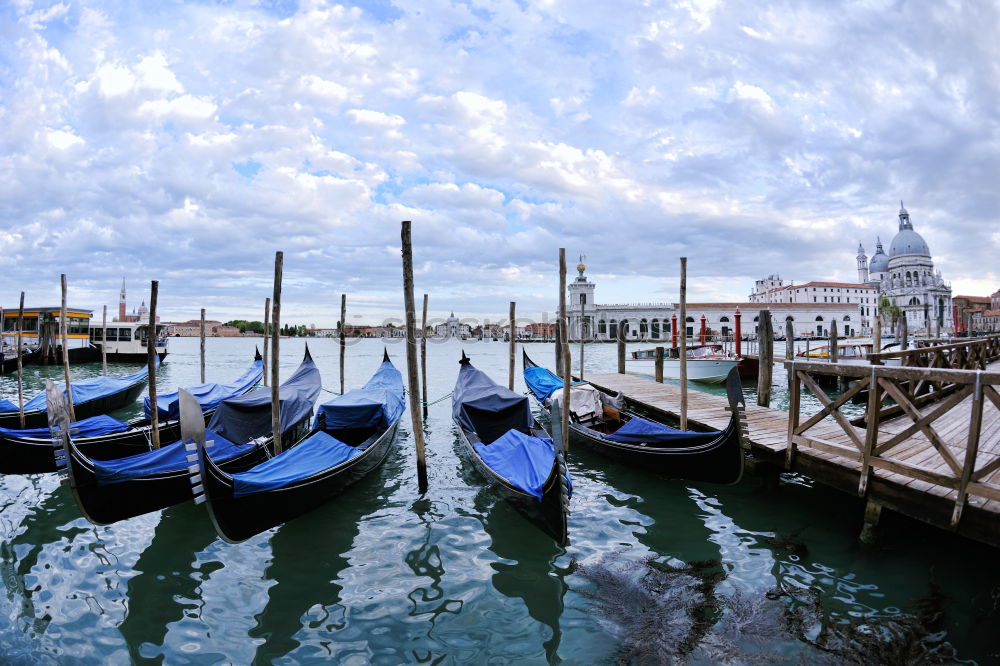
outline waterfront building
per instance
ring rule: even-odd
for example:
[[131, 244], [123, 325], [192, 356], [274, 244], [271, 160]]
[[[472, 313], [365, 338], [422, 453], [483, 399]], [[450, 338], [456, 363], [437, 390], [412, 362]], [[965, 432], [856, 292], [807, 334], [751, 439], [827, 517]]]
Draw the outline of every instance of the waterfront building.
[[434, 327], [434, 333], [435, 337], [448, 338], [466, 338], [471, 336], [471, 326], [468, 324], [462, 324], [452, 311], [445, 322]]
[[839, 336], [847, 337], [861, 334], [861, 305], [855, 301], [847, 302], [843, 293], [839, 302], [830, 299], [831, 292], [827, 292], [828, 300], [824, 302], [803, 298], [799, 301], [761, 303], [749, 302], [707, 303], [688, 303], [686, 307], [686, 321], [683, 326], [677, 321], [680, 316], [680, 304], [669, 302], [654, 303], [600, 304], [595, 300], [596, 284], [586, 277], [584, 263], [577, 265], [578, 275], [568, 286], [569, 298], [567, 310], [572, 339], [615, 341], [622, 332], [627, 341], [672, 341], [674, 327], [692, 339], [700, 334], [703, 319], [707, 335], [733, 336], [735, 332], [737, 312], [742, 319], [742, 335], [754, 335], [759, 318], [759, 312], [765, 308], [771, 312], [772, 327], [776, 335], [784, 335], [787, 322], [791, 322], [795, 336], [828, 337], [832, 321], [837, 321]]
[[[201, 319], [195, 319], [183, 322], [165, 323], [164, 325], [168, 327], [168, 335], [183, 337], [200, 337], [201, 325]], [[238, 337], [241, 335], [239, 327], [230, 326], [226, 325], [222, 322], [214, 320], [205, 320], [205, 333], [206, 337]]]

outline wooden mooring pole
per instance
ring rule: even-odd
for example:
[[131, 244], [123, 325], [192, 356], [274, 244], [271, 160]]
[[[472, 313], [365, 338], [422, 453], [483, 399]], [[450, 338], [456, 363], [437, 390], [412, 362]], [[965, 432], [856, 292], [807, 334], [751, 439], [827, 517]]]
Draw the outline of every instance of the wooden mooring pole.
[[23, 405], [23, 324], [24, 298], [23, 290], [20, 294], [17, 335], [17, 360], [19, 419], [19, 426], [22, 431], [25, 427]]
[[569, 335], [566, 305], [566, 261], [565, 248], [559, 248], [559, 259], [560, 294], [559, 303], [559, 323], [558, 328], [562, 334], [562, 346], [561, 353], [564, 366], [562, 370], [563, 387], [562, 396], [562, 403], [560, 411], [560, 427], [561, 443], [564, 454], [568, 454], [569, 446], [569, 422], [570, 398], [570, 380], [571, 370], [568, 340]]
[[200, 380], [203, 385], [206, 380], [205, 372], [206, 350], [206, 329], [205, 316], [206, 312], [203, 307], [200, 311]]
[[509, 305], [509, 366], [508, 389], [514, 391], [514, 379], [516, 363], [516, 324], [515, 320], [516, 308], [516, 303], [512, 301]]
[[579, 343], [579, 380], [584, 381], [584, 341], [585, 320], [585, 302], [581, 300], [580, 307], [581, 307], [580, 316], [579, 334], [580, 338]]
[[107, 340], [106, 336], [107, 330], [107, 306], [103, 305], [102, 328], [102, 375], [107, 377]]
[[272, 435], [275, 454], [280, 454], [283, 448], [282, 441], [281, 419], [279, 391], [280, 377], [280, 305], [283, 271], [283, 251], [276, 251], [273, 288], [272, 307], [272, 330], [271, 395]]
[[558, 316], [557, 319], [555, 329], [555, 374], [560, 377], [562, 377], [562, 338], [563, 336]]
[[60, 332], [62, 347], [62, 359], [64, 370], [65, 389], [67, 400], [69, 414], [71, 423], [76, 420], [75, 415], [70, 378], [68, 338], [67, 293], [67, 279], [65, 274], [61, 274], [61, 292], [62, 294], [60, 316]]
[[627, 329], [624, 319], [619, 325], [617, 331], [617, 370], [619, 374], [625, 374], [626, 352], [625, 340], [626, 340]]
[[418, 379], [418, 363], [415, 333], [415, 310], [413, 290], [413, 277], [411, 227], [411, 221], [401, 221], [401, 232], [404, 299], [406, 322], [406, 343], [410, 409], [412, 429], [416, 449], [417, 463], [418, 489], [421, 494], [427, 492], [428, 484], [424, 446], [424, 434], [420, 404], [420, 389]]
[[[876, 315], [874, 319], [873, 330], [873, 346], [872, 350], [875, 355], [881, 352], [881, 315]], [[873, 358], [872, 363], [877, 365], [877, 363]]]
[[771, 314], [769, 310], [760, 310], [758, 318], [758, 350], [759, 362], [758, 385], [758, 405], [766, 407], [770, 405], [773, 364], [773, 331], [771, 319]]
[[423, 296], [422, 321], [420, 337], [421, 367], [421, 379], [422, 399], [424, 416], [426, 417], [428, 413], [427, 365], [427, 349], [426, 344], [427, 330], [428, 304], [429, 296], [425, 293]]
[[687, 257], [680, 257], [680, 315], [679, 319], [680, 333], [679, 358], [680, 404], [680, 419], [679, 426], [681, 430], [687, 430], [688, 389], [687, 384], [687, 340], [686, 279]]
[[664, 377], [664, 347], [658, 345], [655, 349], [654, 372], [654, 378], [656, 382], [663, 383]]
[[341, 294], [341, 307], [340, 318], [341, 322], [339, 342], [339, 368], [340, 390], [342, 396], [345, 392], [345, 367], [346, 345], [346, 294]]
[[268, 357], [270, 329], [270, 320], [271, 300], [268, 296], [265, 301], [263, 332], [263, 354], [262, 358], [263, 380], [263, 386], [268, 386]]
[[149, 310], [149, 322], [146, 336], [148, 377], [148, 389], [150, 405], [151, 446], [154, 450], [160, 448], [161, 443], [159, 433], [156, 376], [156, 366], [158, 359], [156, 348], [156, 314], [158, 295], [158, 281], [154, 280], [151, 283], [151, 290]]
[[835, 319], [831, 321], [829, 335], [829, 361], [832, 363], [839, 363], [839, 341], [837, 321]]

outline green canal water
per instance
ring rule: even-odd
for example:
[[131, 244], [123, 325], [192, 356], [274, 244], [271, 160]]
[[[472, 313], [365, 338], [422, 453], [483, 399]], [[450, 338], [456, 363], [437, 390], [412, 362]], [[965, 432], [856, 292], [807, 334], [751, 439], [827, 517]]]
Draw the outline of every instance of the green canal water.
[[[447, 398], [430, 406], [426, 424], [429, 491], [419, 495], [409, 417], [404, 417], [397, 445], [384, 467], [323, 508], [236, 546], [217, 539], [202, 505], [186, 504], [109, 526], [95, 527], [81, 516], [68, 489], [52, 475], [0, 476], [0, 663], [150, 663], [189, 664], [309, 663], [382, 664], [845, 663], [998, 662], [1000, 654], [1000, 573], [996, 551], [894, 515], [883, 515], [880, 543], [870, 548], [857, 543], [863, 506], [858, 499], [814, 485], [809, 478], [785, 474], [776, 488], [751, 477], [734, 486], [686, 483], [618, 465], [574, 445], [569, 460], [574, 490], [568, 547], [560, 548], [499, 499], [463, 461]], [[428, 395], [433, 402], [452, 391], [461, 349], [499, 382], [507, 377], [507, 344], [455, 340], [428, 344]], [[209, 339], [207, 379], [228, 382], [245, 368], [259, 339]], [[174, 339], [157, 381], [161, 392], [198, 382], [198, 340]], [[347, 387], [359, 386], [377, 366], [384, 346], [381, 340], [360, 340], [347, 347]], [[308, 341], [327, 390], [339, 389], [336, 340]], [[587, 372], [614, 371], [615, 346], [596, 344], [585, 350]], [[282, 340], [282, 377], [293, 371], [302, 355], [303, 340]], [[29, 367], [28, 397], [60, 369]], [[527, 345], [535, 362], [552, 366], [552, 345]], [[387, 348], [405, 375], [405, 348], [398, 341]], [[16, 398], [15, 379], [0, 377], [0, 397]], [[786, 393], [776, 372], [775, 401], [781, 407]], [[136, 365], [114, 364], [113, 374], [132, 373]], [[98, 366], [79, 366], [75, 376], [98, 373]], [[135, 415], [137, 405], [117, 416]]]

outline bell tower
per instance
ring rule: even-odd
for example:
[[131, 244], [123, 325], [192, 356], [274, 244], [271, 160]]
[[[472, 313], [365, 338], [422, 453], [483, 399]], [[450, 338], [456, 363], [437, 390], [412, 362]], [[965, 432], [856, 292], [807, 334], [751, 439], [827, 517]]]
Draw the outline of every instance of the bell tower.
[[858, 282], [862, 284], [867, 283], [869, 278], [869, 274], [867, 256], [861, 243], [859, 242], [857, 258]]
[[593, 327], [587, 323], [593, 321], [595, 284], [589, 281], [584, 274], [586, 267], [583, 262], [586, 256], [580, 255], [580, 262], [577, 266], [578, 276], [568, 285], [569, 297], [567, 308], [567, 314], [569, 321], [569, 330], [579, 338], [591, 338], [594, 333]]
[[125, 279], [123, 276], [122, 287], [121, 285], [119, 306], [118, 321], [122, 322], [126, 321], [126, 296]]

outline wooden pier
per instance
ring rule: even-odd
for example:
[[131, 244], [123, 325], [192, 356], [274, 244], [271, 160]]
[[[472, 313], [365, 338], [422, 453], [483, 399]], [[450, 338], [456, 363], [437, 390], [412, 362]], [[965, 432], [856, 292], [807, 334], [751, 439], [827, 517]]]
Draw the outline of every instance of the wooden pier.
[[[790, 375], [788, 411], [747, 404], [746, 413], [749, 451], [764, 473], [783, 469], [804, 474], [817, 482], [867, 499], [862, 540], [872, 539], [883, 507], [981, 542], [1000, 547], [1000, 336], [872, 356], [872, 364], [785, 361], [783, 370]], [[602, 388], [624, 394], [628, 400], [644, 408], [677, 416], [681, 390], [675, 385], [657, 383], [643, 376], [612, 373], [587, 375], [587, 381]], [[725, 397], [690, 390], [687, 417], [690, 425], [714, 429], [724, 429], [730, 418]], [[868, 391], [868, 404], [863, 425], [854, 425], [838, 410], [857, 393]], [[851, 388], [833, 399], [819, 386], [818, 378], [839, 375]], [[816, 396], [824, 407], [814, 414], [804, 414], [800, 398], [805, 390]], [[901, 359], [903, 365], [882, 365], [890, 357]], [[884, 409], [883, 400], [888, 396], [896, 404]], [[927, 386], [940, 398], [928, 399]]]

